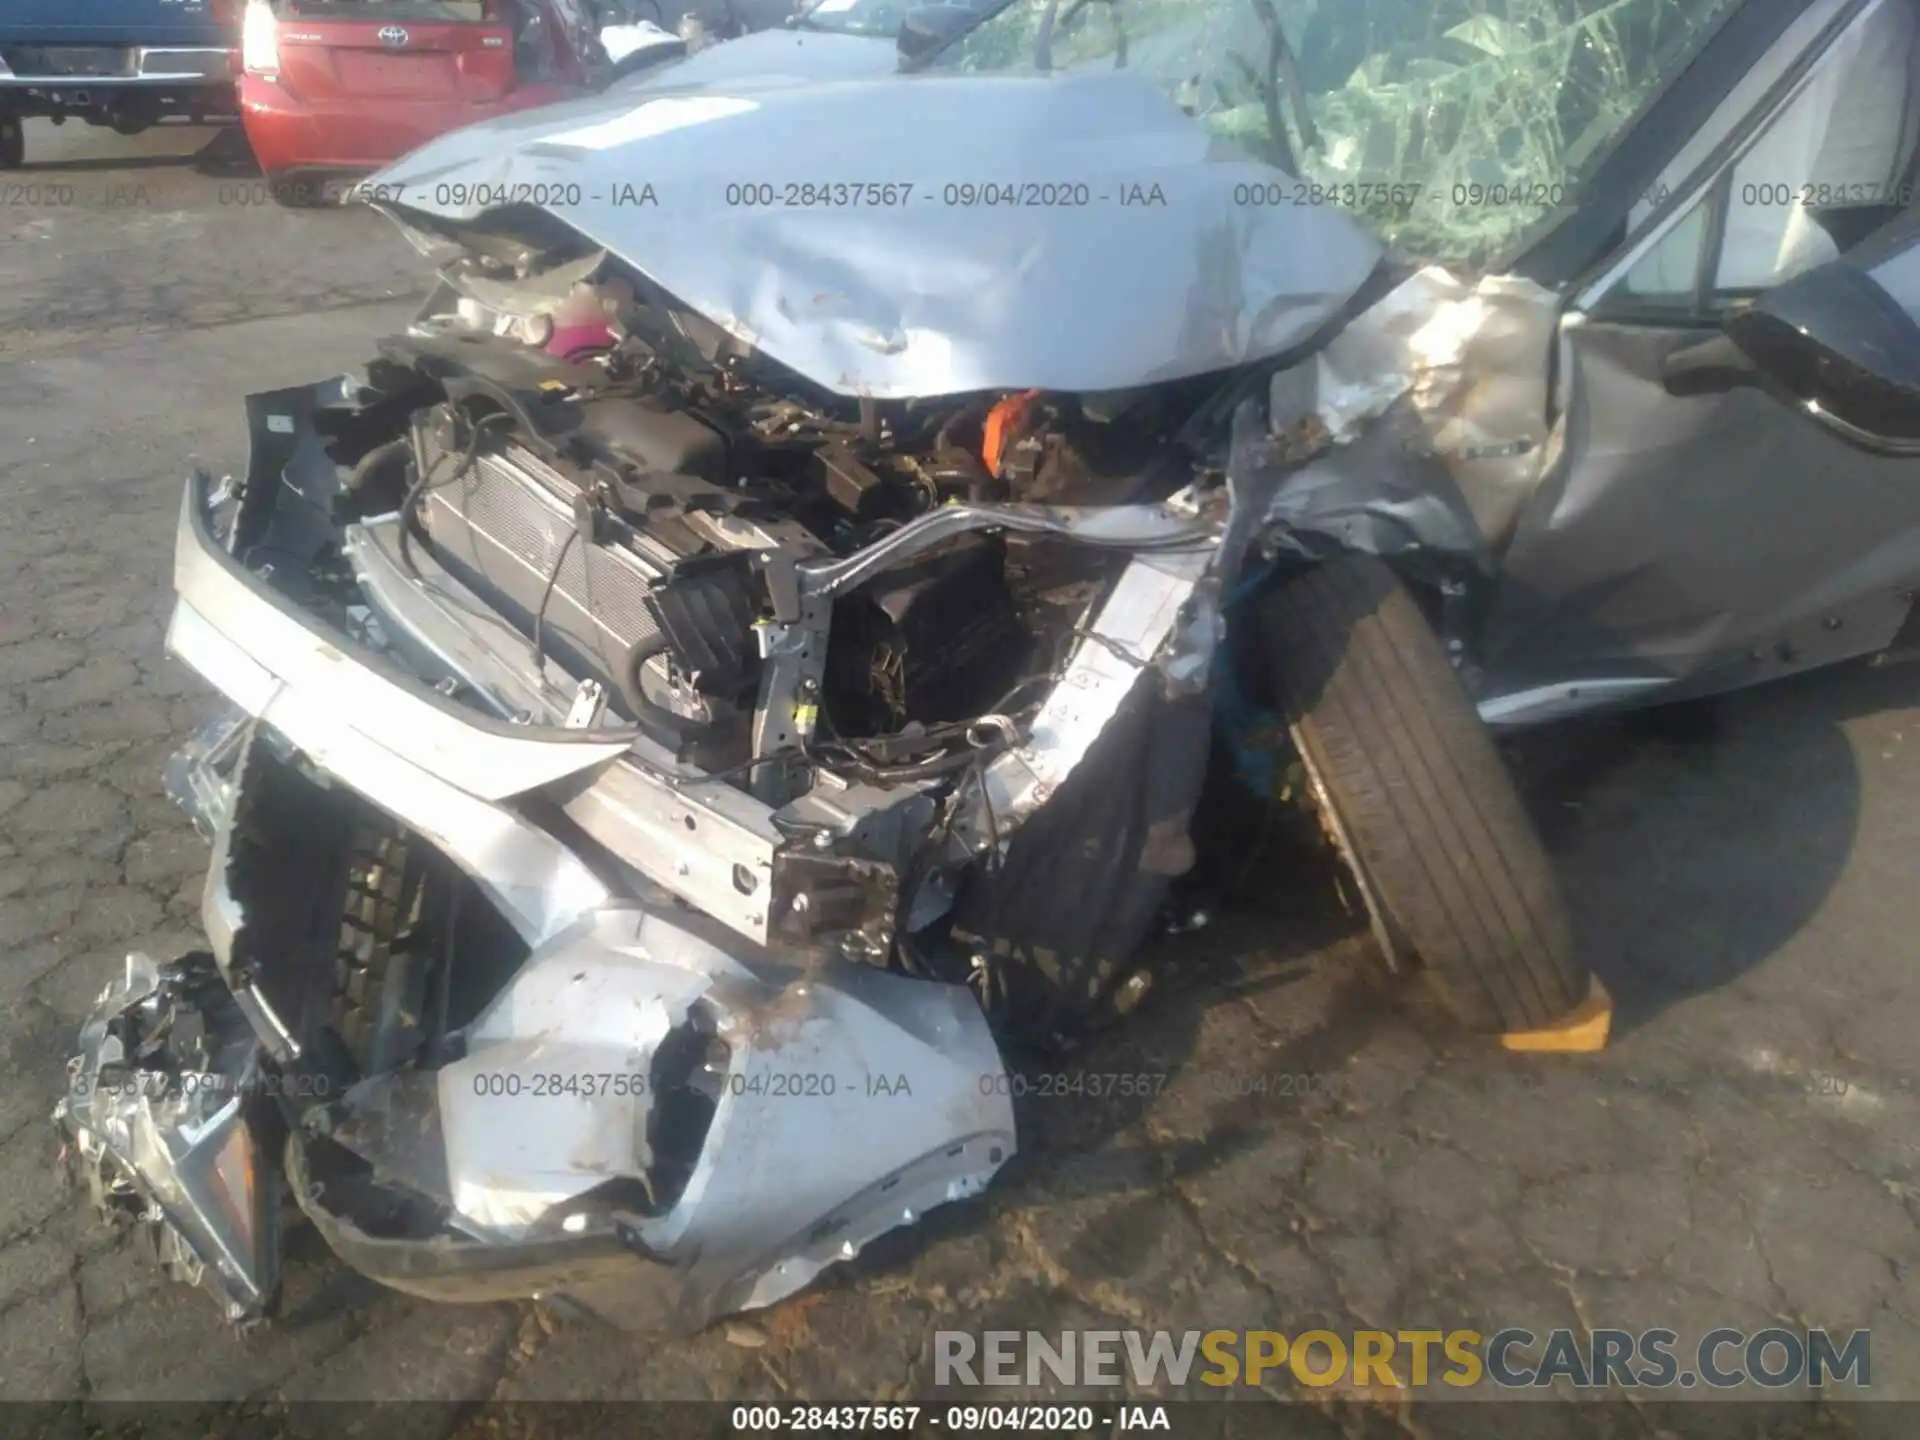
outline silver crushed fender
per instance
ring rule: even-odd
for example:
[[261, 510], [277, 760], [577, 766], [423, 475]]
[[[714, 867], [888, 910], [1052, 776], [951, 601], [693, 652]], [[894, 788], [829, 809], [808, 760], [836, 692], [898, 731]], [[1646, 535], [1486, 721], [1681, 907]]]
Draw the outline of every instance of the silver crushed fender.
[[[1270, 518], [1295, 530], [1328, 532], [1354, 548], [1379, 549], [1368, 527], [1355, 528], [1350, 519], [1363, 505], [1389, 513], [1416, 543], [1445, 553], [1496, 548], [1504, 542], [1544, 472], [1553, 438], [1548, 376], [1560, 303], [1556, 294], [1524, 278], [1494, 274], [1469, 285], [1438, 266], [1411, 275], [1358, 316], [1310, 360], [1273, 378], [1273, 407], [1279, 414], [1308, 377], [1319, 417], [1337, 449], [1290, 481]], [[1370, 460], [1358, 444], [1395, 428], [1373, 424], [1403, 406], [1406, 423], [1391, 435], [1393, 455]], [[1473, 524], [1465, 537], [1453, 509], [1434, 498], [1438, 488], [1456, 490]], [[1378, 472], [1398, 464], [1399, 481], [1378, 479]]]
[[970, 788], [967, 802], [952, 827], [956, 858], [1006, 843], [1012, 829], [1046, 802], [1086, 754], [1176, 628], [1213, 551], [1189, 550], [1134, 557], [1071, 655], [1061, 682], [1051, 691], [1034, 720], [1028, 741], [985, 766], [983, 782]]
[[1163, 507], [1114, 507], [1106, 512], [1114, 542], [1144, 548], [1134, 556], [1070, 656], [1064, 675], [1044, 702], [1026, 742], [988, 764], [953, 827], [950, 850], [958, 857], [999, 847], [1011, 829], [1048, 801], [1114, 718], [1144, 669], [1158, 664], [1172, 689], [1194, 694], [1211, 684], [1213, 660], [1225, 634], [1224, 605], [1284, 474], [1321, 443], [1321, 432], [1277, 438], [1266, 435], [1258, 407], [1247, 401], [1234, 414], [1224, 519], [1201, 519], [1199, 499], [1185, 491]]
[[[660, 914], [611, 908], [535, 955], [474, 1024], [466, 1056], [437, 1074], [450, 1186], [457, 1213], [479, 1234], [523, 1239], [612, 1179], [644, 1177], [655, 1163], [650, 1122], [675, 1096], [652, 1088], [656, 1060], [670, 1036], [695, 1026], [708, 1050], [690, 1078], [714, 1107], [699, 1157], [677, 1202], [662, 1215], [616, 1217], [641, 1250], [680, 1271], [682, 1321], [694, 1326], [728, 1311], [771, 1304], [808, 1284], [822, 1269], [939, 1204], [976, 1195], [1015, 1150], [1013, 1114], [995, 1042], [968, 991], [856, 966], [780, 975], [753, 968]], [[555, 1094], [540, 1082], [547, 1074], [606, 1078], [600, 1094]]]

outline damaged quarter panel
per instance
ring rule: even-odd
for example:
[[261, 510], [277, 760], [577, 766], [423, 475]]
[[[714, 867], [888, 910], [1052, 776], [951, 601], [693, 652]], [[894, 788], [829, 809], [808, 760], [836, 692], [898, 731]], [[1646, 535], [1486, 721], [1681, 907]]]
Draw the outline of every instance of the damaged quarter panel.
[[[653, 98], [618, 93], [445, 136], [397, 163], [373, 183], [404, 198], [396, 217], [455, 232], [497, 206], [540, 204], [710, 320], [833, 392], [882, 398], [928, 397], [985, 389], [1113, 390], [1223, 369], [1286, 351], [1320, 327], [1364, 282], [1382, 254], [1377, 242], [1334, 206], [1250, 206], [1235, 197], [1288, 178], [1207, 131], [1143, 76], [1120, 71], [1039, 78], [915, 75], [801, 86], [759, 81], [679, 90]], [[968, 203], [982, 185], [1012, 186], [1025, 204]]]

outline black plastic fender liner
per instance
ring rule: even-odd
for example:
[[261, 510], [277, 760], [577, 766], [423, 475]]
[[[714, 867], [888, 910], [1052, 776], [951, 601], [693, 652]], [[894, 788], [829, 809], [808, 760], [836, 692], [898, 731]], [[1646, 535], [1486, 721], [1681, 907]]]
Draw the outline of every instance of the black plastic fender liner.
[[1205, 780], [1211, 745], [1212, 693], [1168, 694], [1158, 671], [1149, 669], [1061, 787], [1013, 834], [1002, 863], [988, 871], [972, 868], [955, 906], [955, 932], [986, 957], [988, 1014], [1011, 1035], [1046, 1048], [1071, 1041], [1125, 1009], [1122, 991], [1135, 972], [1129, 961], [1152, 934], [1176, 880], [1191, 869], [1195, 856], [1188, 828]]

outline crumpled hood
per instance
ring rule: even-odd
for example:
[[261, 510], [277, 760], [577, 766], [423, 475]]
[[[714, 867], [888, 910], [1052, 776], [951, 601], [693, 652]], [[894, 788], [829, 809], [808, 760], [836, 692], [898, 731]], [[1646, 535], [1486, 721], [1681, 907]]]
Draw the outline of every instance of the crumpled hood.
[[606, 95], [462, 129], [404, 157], [372, 182], [401, 196], [397, 218], [412, 209], [458, 223], [504, 203], [540, 204], [723, 328], [834, 392], [890, 399], [1025, 387], [1079, 392], [1123, 389], [1229, 367], [1285, 350], [1308, 335], [1361, 286], [1382, 253], [1368, 233], [1333, 207], [1290, 203], [1293, 181], [1210, 134], [1138, 74], [1106, 71], [1054, 77], [907, 75], [813, 83], [770, 78]]

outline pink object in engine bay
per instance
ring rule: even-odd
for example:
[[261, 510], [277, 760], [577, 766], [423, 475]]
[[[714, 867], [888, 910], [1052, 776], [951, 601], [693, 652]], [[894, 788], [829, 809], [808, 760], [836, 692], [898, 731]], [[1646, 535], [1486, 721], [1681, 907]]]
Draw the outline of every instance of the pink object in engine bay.
[[603, 285], [583, 281], [543, 319], [541, 340], [536, 341], [546, 353], [567, 360], [610, 349], [620, 336], [616, 321], [623, 308], [634, 300], [631, 289], [618, 283]]

